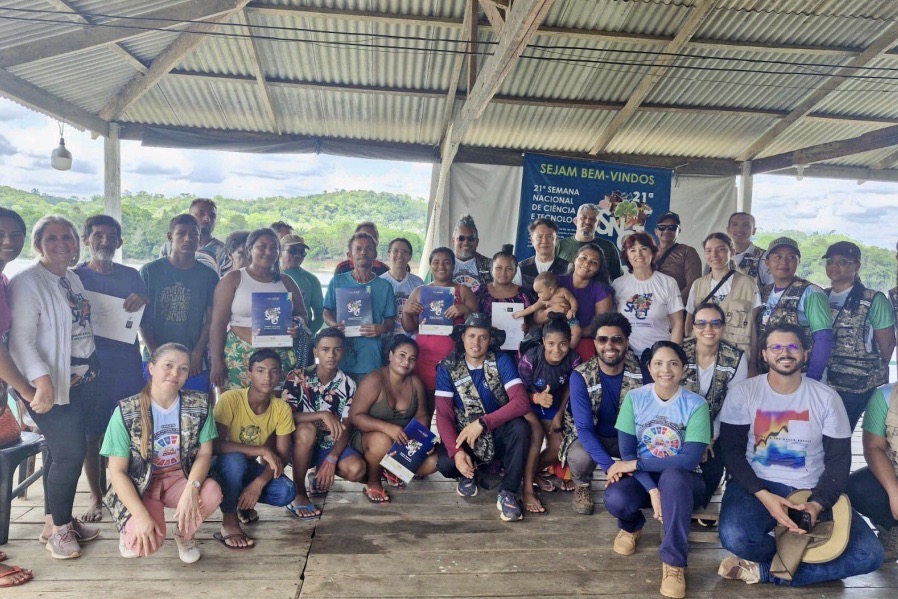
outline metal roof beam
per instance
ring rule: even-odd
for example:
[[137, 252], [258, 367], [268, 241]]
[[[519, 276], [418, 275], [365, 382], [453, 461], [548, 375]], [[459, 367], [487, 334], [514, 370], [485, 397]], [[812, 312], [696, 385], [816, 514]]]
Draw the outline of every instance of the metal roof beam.
[[[50, 38], [42, 39], [13, 46], [0, 50], [0, 69], [105, 45], [144, 34], [149, 30], [180, 27], [184, 21], [191, 21], [204, 19], [230, 12], [237, 6], [247, 4], [240, 0], [187, 0], [182, 4], [149, 11], [138, 16], [109, 20], [100, 25], [88, 26], [72, 23], [72, 30]], [[152, 19], [163, 19], [172, 23], [168, 26]]]
[[[360, 21], [365, 22], [419, 26], [430, 26], [451, 29], [460, 29], [463, 25], [462, 21], [454, 18], [422, 15], [410, 15], [358, 10], [347, 10], [302, 6], [276, 6], [255, 0], [247, 6], [248, 10], [278, 14], [291, 14], [297, 17]], [[852, 57], [862, 53], [864, 48], [792, 44], [772, 44], [768, 42], [753, 42], [700, 38], [692, 38], [686, 47], [699, 47], [720, 50], [794, 54], [812, 56]], [[546, 26], [539, 29], [539, 36], [639, 44], [667, 45], [674, 40], [672, 36]], [[491, 29], [492, 25], [489, 20], [482, 20], [477, 24], [480, 28]], [[898, 56], [898, 49], [885, 53], [890, 56]], [[501, 0], [493, 0], [493, 4], [500, 6], [506, 4]]]
[[665, 48], [665, 55], [657, 58], [652, 66], [629, 97], [625, 107], [620, 110], [611, 122], [602, 131], [590, 149], [588, 154], [595, 155], [604, 150], [622, 128], [626, 126], [635, 114], [639, 107], [676, 60], [675, 56], [693, 36], [711, 12], [716, 4], [717, 0], [702, 0], [690, 14], [678, 31], [675, 37]]
[[739, 160], [752, 160], [766, 149], [781, 135], [798, 120], [812, 111], [814, 107], [827, 97], [845, 82], [845, 78], [854, 75], [858, 69], [863, 67], [882, 55], [898, 41], [898, 23], [893, 23], [880, 34], [866, 50], [855, 57], [831, 76], [826, 78], [820, 86], [794, 108], [790, 111], [789, 115], [782, 119], [759, 138], [739, 156]]
[[244, 12], [238, 10], [236, 17], [239, 23], [246, 28], [250, 38], [244, 41], [250, 64], [253, 66], [256, 84], [260, 95], [262, 99], [263, 110], [264, 109], [273, 129], [278, 133], [283, 133], [285, 129], [279, 114], [275, 109], [274, 102], [271, 96], [266, 80], [265, 72], [260, 58], [259, 47], [259, 42], [253, 37], [253, 28]]
[[758, 159], [752, 161], [752, 174], [756, 174], [784, 169], [794, 166], [802, 166], [898, 145], [898, 126], [893, 126], [866, 133], [857, 137], [812, 146], [793, 151]]
[[45, 90], [13, 75], [4, 69], [0, 69], [0, 96], [6, 97], [31, 109], [67, 123], [83, 130], [88, 130], [100, 135], [108, 135], [108, 122], [70, 102], [49, 93]]
[[241, 10], [250, 0], [227, 0], [233, 6], [230, 10], [219, 14], [203, 22], [192, 24], [152, 61], [147, 73], [138, 73], [100, 110], [99, 115], [102, 119], [109, 121], [118, 120], [127, 109], [131, 105], [150, 89], [200, 43], [206, 40], [204, 34], [217, 29], [221, 23], [230, 17], [232, 12]]

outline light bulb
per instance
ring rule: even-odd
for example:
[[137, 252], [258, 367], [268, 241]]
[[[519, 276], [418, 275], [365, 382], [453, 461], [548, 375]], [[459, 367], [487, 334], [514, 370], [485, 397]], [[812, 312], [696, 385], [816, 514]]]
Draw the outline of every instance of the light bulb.
[[69, 170], [72, 165], [72, 154], [66, 149], [64, 140], [61, 136], [59, 146], [52, 151], [51, 156], [51, 166], [56, 169], [62, 171]]

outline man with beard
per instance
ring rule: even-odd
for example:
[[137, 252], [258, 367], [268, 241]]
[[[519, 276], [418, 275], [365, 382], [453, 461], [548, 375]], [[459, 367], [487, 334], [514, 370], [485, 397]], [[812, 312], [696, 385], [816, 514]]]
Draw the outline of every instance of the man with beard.
[[[724, 578], [742, 580], [749, 584], [763, 582], [799, 586], [857, 575], [877, 570], [883, 560], [883, 551], [874, 534], [858, 513], [852, 513], [849, 537], [845, 550], [837, 557], [824, 563], [801, 563], [790, 580], [771, 574], [771, 563], [777, 552], [777, 542], [770, 532], [779, 524], [792, 533], [805, 533], [786, 511], [791, 508], [809, 514], [812, 527], [836, 502], [845, 490], [851, 464], [851, 431], [846, 411], [838, 394], [831, 387], [801, 375], [802, 364], [807, 357], [807, 338], [803, 329], [796, 324], [782, 323], [770, 328], [761, 340], [761, 353], [770, 371], [735, 385], [729, 391], [720, 414], [721, 427], [720, 438], [725, 466], [730, 477], [721, 505], [719, 531], [721, 544], [735, 556], [723, 559], [718, 572]], [[787, 498], [798, 489], [811, 489], [808, 500], [796, 505]]]
[[[197, 198], [191, 202], [188, 213], [195, 217], [200, 227], [200, 235], [195, 257], [197, 261], [211, 268], [220, 277], [231, 269], [231, 258], [225, 250], [224, 242], [212, 236], [217, 222], [217, 206], [213, 200], [205, 198]], [[160, 250], [160, 257], [167, 257], [172, 249], [171, 242], [166, 242]]]
[[638, 360], [629, 348], [628, 339], [631, 333], [631, 323], [621, 313], [609, 312], [597, 315], [591, 326], [595, 333], [596, 356], [575, 368], [570, 379], [570, 409], [566, 412], [563, 425], [563, 436], [558, 460], [569, 465], [572, 477], [576, 484], [573, 500], [574, 512], [586, 515], [592, 514], [594, 509], [591, 487], [592, 476], [597, 464], [606, 472], [620, 455], [616, 423], [621, 400], [629, 391], [643, 386], [642, 371]]
[[555, 252], [558, 257], [569, 262], [573, 262], [580, 248], [588, 243], [592, 243], [598, 246], [602, 250], [611, 281], [623, 275], [619, 251], [616, 245], [606, 239], [596, 236], [596, 230], [598, 223], [599, 208], [595, 204], [587, 203], [580, 206], [574, 221], [576, 231], [573, 237], [563, 239], [557, 242]]
[[[88, 523], [102, 520], [102, 491], [100, 487], [100, 461], [99, 452], [104, 434], [113, 411], [120, 400], [139, 393], [144, 384], [140, 348], [136, 338], [130, 344], [96, 335], [95, 340], [101, 375], [98, 379], [98, 395], [93, 398], [93, 405], [87, 419], [87, 452], [84, 462], [84, 471], [90, 488], [90, 499], [88, 509], [80, 518]], [[135, 313], [149, 302], [146, 287], [137, 270], [114, 262], [116, 250], [122, 246], [121, 226], [112, 216], [96, 215], [87, 218], [84, 224], [81, 241], [90, 251], [90, 260], [84, 262], [74, 269], [86, 291], [121, 298], [121, 312]]]
[[[455, 264], [452, 279], [454, 283], [468, 286], [475, 294], [481, 286], [492, 282], [491, 265], [491, 259], [477, 252], [479, 241], [478, 232], [473, 217], [469, 215], [464, 215], [458, 221], [454, 229], [452, 240], [455, 257]], [[428, 272], [425, 278], [425, 283], [433, 282], [432, 273]]]

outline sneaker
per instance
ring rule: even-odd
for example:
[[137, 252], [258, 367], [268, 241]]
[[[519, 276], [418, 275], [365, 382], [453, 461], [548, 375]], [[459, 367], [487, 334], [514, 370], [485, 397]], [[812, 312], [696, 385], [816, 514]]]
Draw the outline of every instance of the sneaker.
[[474, 478], [459, 477], [458, 479], [456, 491], [459, 496], [464, 497], [475, 497], [478, 493], [478, 486]]
[[686, 591], [685, 568], [676, 567], [663, 563], [662, 578], [660, 589], [660, 595], [674, 599], [682, 599], [686, 597]]
[[99, 537], [100, 533], [99, 528], [86, 525], [81, 520], [74, 518], [71, 523], [71, 526], [80, 544], [94, 540]]
[[139, 554], [132, 549], [127, 546], [124, 535], [120, 533], [120, 538], [118, 547], [120, 554], [123, 558], [130, 559], [139, 557]]
[[636, 531], [632, 533], [620, 529], [614, 541], [613, 550], [620, 555], [631, 555], [635, 552], [638, 538], [642, 535], [642, 529]]
[[578, 484], [575, 488], [572, 503], [576, 513], [584, 515], [591, 515], [594, 511], [594, 503], [590, 484]]
[[81, 555], [81, 548], [71, 522], [69, 524], [59, 527], [57, 531], [49, 537], [45, 548], [50, 552], [52, 557], [56, 559], [67, 559], [76, 558]]
[[177, 532], [173, 530], [173, 536], [177, 546], [179, 558], [183, 563], [190, 564], [194, 563], [201, 558], [201, 553], [195, 539], [185, 539]]
[[733, 580], [742, 580], [748, 584], [752, 584], [759, 583], [761, 579], [759, 564], [748, 560], [741, 559], [735, 556], [731, 556], [724, 559], [719, 566], [718, 573], [722, 578]]
[[878, 537], [881, 544], [884, 550], [886, 561], [895, 561], [898, 557], [898, 527], [894, 527], [890, 529], [877, 525]]
[[497, 498], [497, 508], [500, 512], [500, 518], [504, 521], [518, 521], [522, 519], [522, 511], [515, 494], [509, 491], [500, 491]]

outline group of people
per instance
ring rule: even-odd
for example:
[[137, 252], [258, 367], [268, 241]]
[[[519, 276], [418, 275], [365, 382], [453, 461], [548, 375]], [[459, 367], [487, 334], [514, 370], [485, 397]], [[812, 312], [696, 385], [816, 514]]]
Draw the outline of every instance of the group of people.
[[[898, 288], [887, 296], [862, 286], [860, 251], [852, 242], [836, 242], [823, 257], [832, 287], [825, 290], [795, 275], [802, 254], [795, 240], [779, 237], [764, 250], [750, 243], [756, 229], [750, 213], [733, 213], [724, 232], [714, 232], [703, 241], [704, 265], [696, 249], [677, 242], [682, 220], [672, 211], [661, 216], [653, 233], [633, 232], [618, 246], [595, 235], [599, 207], [584, 203], [577, 212], [575, 236], [561, 240], [553, 220], [540, 217], [528, 226], [535, 255], [519, 262], [508, 245], [491, 257], [478, 253], [479, 233], [470, 215], [457, 221], [450, 246], [431, 250], [424, 281], [409, 272], [412, 244], [401, 237], [386, 244], [387, 263], [378, 261], [379, 233], [374, 222], [360, 223], [347, 243], [347, 254], [323, 294], [317, 278], [301, 267], [309, 246], [285, 223], [215, 239], [215, 202], [200, 198], [172, 221], [160, 258], [136, 270], [113, 262], [122, 241], [121, 225], [108, 215], [91, 216], [79, 231], [63, 217], [45, 216], [31, 231], [37, 262], [0, 286], [0, 351], [0, 377], [23, 401], [50, 449], [44, 477], [47, 520], [41, 538], [54, 558], [71, 559], [100, 532], [84, 522], [99, 520], [105, 503], [119, 530], [122, 557], [146, 556], [158, 550], [166, 535], [163, 506], [176, 508], [175, 544], [184, 563], [199, 560], [195, 531], [217, 507], [224, 516], [215, 538], [231, 550], [248, 550], [256, 544], [243, 527], [257, 520], [256, 503], [284, 506], [292, 517], [311, 520], [322, 513], [311, 498], [330, 489], [336, 476], [361, 483], [367, 500], [383, 505], [404, 481], [380, 465], [393, 443], [409, 443], [406, 428], [413, 419], [428, 429], [435, 420], [440, 441], [415, 474], [455, 477], [457, 494], [468, 499], [491, 487], [503, 522], [547, 513], [540, 494], [570, 490], [574, 512], [587, 515], [594, 512], [592, 481], [597, 467], [605, 473], [604, 506], [619, 522], [614, 552], [634, 554], [649, 510], [663, 526], [661, 595], [685, 597], [688, 536], [694, 510], [706, 506], [727, 473], [719, 521], [720, 543], [734, 554], [719, 566], [722, 577], [797, 586], [870, 572], [898, 551], [898, 394], [887, 382], [887, 367], [894, 351]], [[832, 508], [844, 494], [878, 528], [875, 534], [856, 513], [845, 550], [825, 563], [804, 563], [783, 573], [773, 528], [804, 534], [803, 521], [832, 520]], [[252, 337], [252, 293], [289, 292], [292, 304], [291, 348], [255, 348]], [[143, 346], [93, 335], [90, 292], [120, 297], [122, 312], [143, 312], [138, 325]], [[451, 334], [421, 332], [424, 286], [452, 288]], [[336, 303], [340, 288], [361, 288], [370, 298], [370, 321], [348, 336]], [[0, 269], [20, 254], [27, 233], [23, 220], [13, 211], [0, 210]], [[519, 349], [502, 349], [507, 334], [489, 318], [495, 304], [522, 304], [513, 321], [527, 333]], [[869, 466], [850, 475], [852, 433], [864, 410], [864, 452]], [[72, 503], [82, 466], [90, 484], [92, 506], [80, 519], [72, 516]], [[0, 585], [27, 582], [31, 572], [0, 564]], [[110, 489], [100, 489], [100, 455], [108, 459]], [[81, 242], [90, 256], [79, 264]]]

